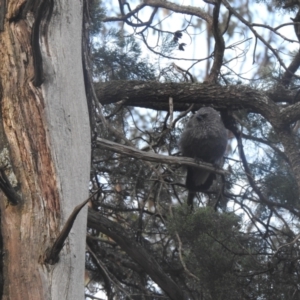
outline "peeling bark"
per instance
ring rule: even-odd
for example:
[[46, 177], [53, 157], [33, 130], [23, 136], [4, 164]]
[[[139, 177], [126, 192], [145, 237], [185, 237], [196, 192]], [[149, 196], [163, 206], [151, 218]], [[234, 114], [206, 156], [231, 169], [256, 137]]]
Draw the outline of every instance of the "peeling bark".
[[[65, 299], [83, 299], [83, 285], [78, 284], [83, 279], [85, 226], [84, 211], [80, 220], [83, 229], [75, 228], [64, 252], [60, 263], [53, 267], [44, 267], [42, 258], [45, 250], [52, 245], [68, 215], [76, 205], [84, 200], [88, 196], [90, 133], [81, 65], [76, 66], [64, 57], [68, 55], [72, 61], [81, 62], [81, 4], [70, 1], [56, 1], [54, 8], [56, 12], [55, 19], [50, 19], [46, 13], [42, 15], [38, 7], [45, 1], [8, 1], [4, 29], [0, 34], [0, 79], [2, 88], [1, 99], [1, 111], [5, 141], [0, 148], [8, 147], [13, 171], [17, 179], [17, 191], [23, 203], [14, 207], [6, 205], [5, 196], [1, 193], [2, 232], [5, 252], [4, 261], [4, 290], [3, 299], [58, 299], [58, 292]], [[43, 66], [45, 72], [41, 89], [37, 83], [38, 69]], [[39, 47], [42, 61], [36, 60], [34, 47]], [[32, 5], [22, 15], [22, 10], [28, 3]], [[35, 26], [41, 26], [37, 32], [33, 32]], [[75, 264], [79, 265], [78, 272], [74, 270]], [[67, 74], [73, 66], [72, 76]], [[81, 247], [75, 244], [81, 239]], [[76, 283], [72, 281], [81, 274]], [[58, 31], [62, 40], [58, 42]], [[37, 62], [44, 64], [37, 68]], [[79, 164], [79, 156], [83, 160]], [[43, 30], [46, 26], [50, 31]], [[71, 145], [83, 144], [77, 147]], [[67, 162], [65, 155], [69, 158]]]

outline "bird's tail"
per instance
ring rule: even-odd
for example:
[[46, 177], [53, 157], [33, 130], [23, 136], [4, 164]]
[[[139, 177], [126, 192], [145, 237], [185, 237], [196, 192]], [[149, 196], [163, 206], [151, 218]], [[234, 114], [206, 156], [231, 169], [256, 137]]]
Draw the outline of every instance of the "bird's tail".
[[187, 202], [188, 206], [192, 209], [190, 210], [193, 210], [193, 201], [195, 197], [196, 193], [195, 191], [189, 190], [188, 195]]

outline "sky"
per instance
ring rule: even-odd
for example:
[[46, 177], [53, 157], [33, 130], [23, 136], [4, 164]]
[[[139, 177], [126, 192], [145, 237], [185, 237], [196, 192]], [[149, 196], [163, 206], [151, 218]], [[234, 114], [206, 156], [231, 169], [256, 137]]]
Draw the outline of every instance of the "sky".
[[[171, 12], [161, 8], [158, 13], [158, 17], [154, 20], [153, 24], [156, 28], [171, 32], [167, 37], [170, 41], [173, 37], [171, 33], [186, 28], [188, 23], [193, 24], [184, 31], [183, 35], [179, 42], [186, 44], [185, 51], [180, 51], [177, 47], [172, 54], [174, 59], [167, 59], [159, 58], [160, 66], [161, 69], [169, 67], [172, 62], [184, 69], [189, 69], [198, 81], [204, 80], [207, 63], [206, 60], [195, 64], [196, 60], [204, 59], [213, 52], [213, 43], [208, 48], [207, 39], [207, 29], [206, 25], [201, 19], [186, 17], [184, 15]], [[224, 34], [227, 50], [226, 48], [225, 57], [227, 61], [226, 67], [222, 69], [222, 73], [234, 72], [242, 74], [242, 80], [252, 79], [253, 74], [261, 65], [262, 56], [265, 51], [265, 47], [259, 40], [254, 53], [255, 39], [253, 33], [245, 29], [235, 16], [231, 16], [231, 21], [236, 23], [236, 28], [230, 32], [230, 36]], [[280, 25], [284, 23], [291, 23], [290, 17], [295, 17], [295, 12], [288, 15], [274, 9], [275, 13], [271, 16], [268, 12], [265, 4], [251, 0], [249, 7], [249, 15], [244, 17], [252, 23], [268, 25], [272, 27]], [[279, 52], [286, 64], [291, 61], [290, 52], [299, 48], [298, 43], [283, 40], [266, 28], [260, 27], [254, 27], [255, 30], [264, 37], [267, 41], [271, 41], [271, 45]], [[160, 52], [166, 43], [161, 37], [159, 38], [152, 30], [148, 30], [145, 34], [150, 45], [154, 51]], [[189, 0], [182, 1], [172, 1], [178, 4], [185, 5], [198, 6], [211, 14], [212, 6], [203, 1]], [[279, 33], [291, 40], [297, 41], [292, 24], [278, 30]], [[109, 17], [118, 15], [118, 1], [115, 0], [105, 3]], [[125, 24], [124, 31], [134, 35], [137, 40], [142, 38], [138, 33], [144, 28], [138, 28], [134, 30], [129, 26]], [[147, 21], [153, 9], [151, 8], [144, 8], [139, 14], [139, 18], [144, 21]], [[157, 60], [157, 56], [151, 53], [146, 47], [143, 46], [143, 53], [153, 61]], [[132, 10], [139, 1], [129, 1]], [[232, 4], [233, 7], [237, 7], [240, 1], [235, 1], [236, 5]], [[227, 11], [223, 6], [222, 11]], [[274, 55], [269, 52], [270, 57]], [[279, 67], [274, 64], [274, 68]]]

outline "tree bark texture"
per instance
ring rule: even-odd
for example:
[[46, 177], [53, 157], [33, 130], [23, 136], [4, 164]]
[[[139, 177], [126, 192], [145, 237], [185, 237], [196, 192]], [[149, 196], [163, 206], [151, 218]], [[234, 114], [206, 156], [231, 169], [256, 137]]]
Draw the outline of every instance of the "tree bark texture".
[[174, 83], [172, 82], [162, 83], [154, 81], [111, 81], [103, 83], [101, 82], [96, 84], [96, 89], [97, 95], [102, 104], [107, 104], [121, 102], [125, 105], [149, 108], [151, 109], [169, 111], [169, 98], [172, 97], [174, 102], [174, 110], [183, 111], [187, 109], [191, 104], [195, 104], [195, 110], [203, 106], [213, 106], [218, 109], [228, 109], [233, 110], [244, 109], [261, 114], [271, 122], [275, 123], [276, 127], [281, 126], [282, 124], [294, 122], [300, 118], [300, 102], [290, 106], [287, 109], [281, 110], [279, 116], [279, 107], [275, 104], [278, 102], [287, 102], [292, 103], [296, 95], [280, 87], [276, 90], [272, 90], [264, 92], [252, 88], [248, 86], [238, 85], [222, 86], [214, 84], [202, 83]]
[[51, 266], [44, 264], [44, 253], [53, 243], [64, 223], [75, 206], [83, 201], [88, 195], [89, 168], [90, 162], [90, 133], [81, 62], [81, 36], [82, 2], [69, 0], [59, 1], [44, 0], [40, 1], [12, 1], [6, 1], [6, 13], [2, 32], [0, 32], [0, 71], [1, 93], [1, 114], [3, 125], [0, 141], [0, 167], [4, 167], [15, 189], [21, 197], [21, 203], [15, 206], [7, 205], [6, 197], [1, 192], [1, 220], [4, 248], [4, 282], [3, 299], [83, 299], [84, 295], [83, 280], [85, 244], [86, 210], [82, 211], [76, 221], [57, 265]]

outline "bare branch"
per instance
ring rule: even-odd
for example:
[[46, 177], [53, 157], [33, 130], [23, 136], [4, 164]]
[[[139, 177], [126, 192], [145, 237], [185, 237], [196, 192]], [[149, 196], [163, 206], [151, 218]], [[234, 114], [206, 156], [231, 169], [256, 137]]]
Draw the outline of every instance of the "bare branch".
[[214, 56], [214, 62], [207, 80], [210, 83], [217, 83], [217, 80], [222, 66], [225, 48], [225, 43], [221, 31], [220, 33], [219, 24], [219, 17], [221, 1], [219, 0], [215, 3], [213, 11], [213, 18], [212, 29], [215, 41]]
[[204, 20], [210, 24], [212, 23], [212, 19], [210, 15], [208, 14], [203, 10], [197, 7], [179, 5], [168, 1], [154, 0], [146, 0], [143, 2], [149, 6], [165, 8], [170, 10], [181, 14], [185, 14], [189, 15], [196, 16]]
[[180, 5], [173, 3], [169, 1], [153, 0], [147, 0], [143, 2], [143, 3], [139, 5], [129, 13], [121, 17], [109, 17], [104, 19], [103, 22], [124, 21], [135, 14], [139, 11], [146, 6], [154, 7], [159, 8], [164, 8], [172, 11], [177, 13], [190, 15], [195, 16], [197, 16], [202, 19], [211, 24], [212, 22], [212, 18], [205, 11], [201, 9], [196, 7]]
[[236, 9], [235, 9], [229, 4], [227, 0], [222, 0], [222, 2], [226, 8], [244, 24], [250, 29], [257, 39], [259, 39], [273, 54], [277, 59], [281, 66], [286, 70], [287, 70], [287, 68], [280, 56], [279, 56], [277, 51], [272, 47], [271, 46], [253, 27], [252, 24], [245, 19], [238, 13]]
[[120, 154], [139, 159], [152, 162], [166, 164], [173, 164], [183, 166], [183, 165], [195, 167], [201, 169], [207, 170], [214, 173], [223, 175], [228, 174], [228, 172], [220, 169], [215, 168], [213, 165], [201, 162], [202, 163], [195, 162], [195, 160], [190, 158], [169, 156], [146, 152], [141, 151], [132, 147], [127, 146], [123, 145], [107, 140], [101, 138], [97, 138], [97, 145], [101, 148], [107, 149]]

